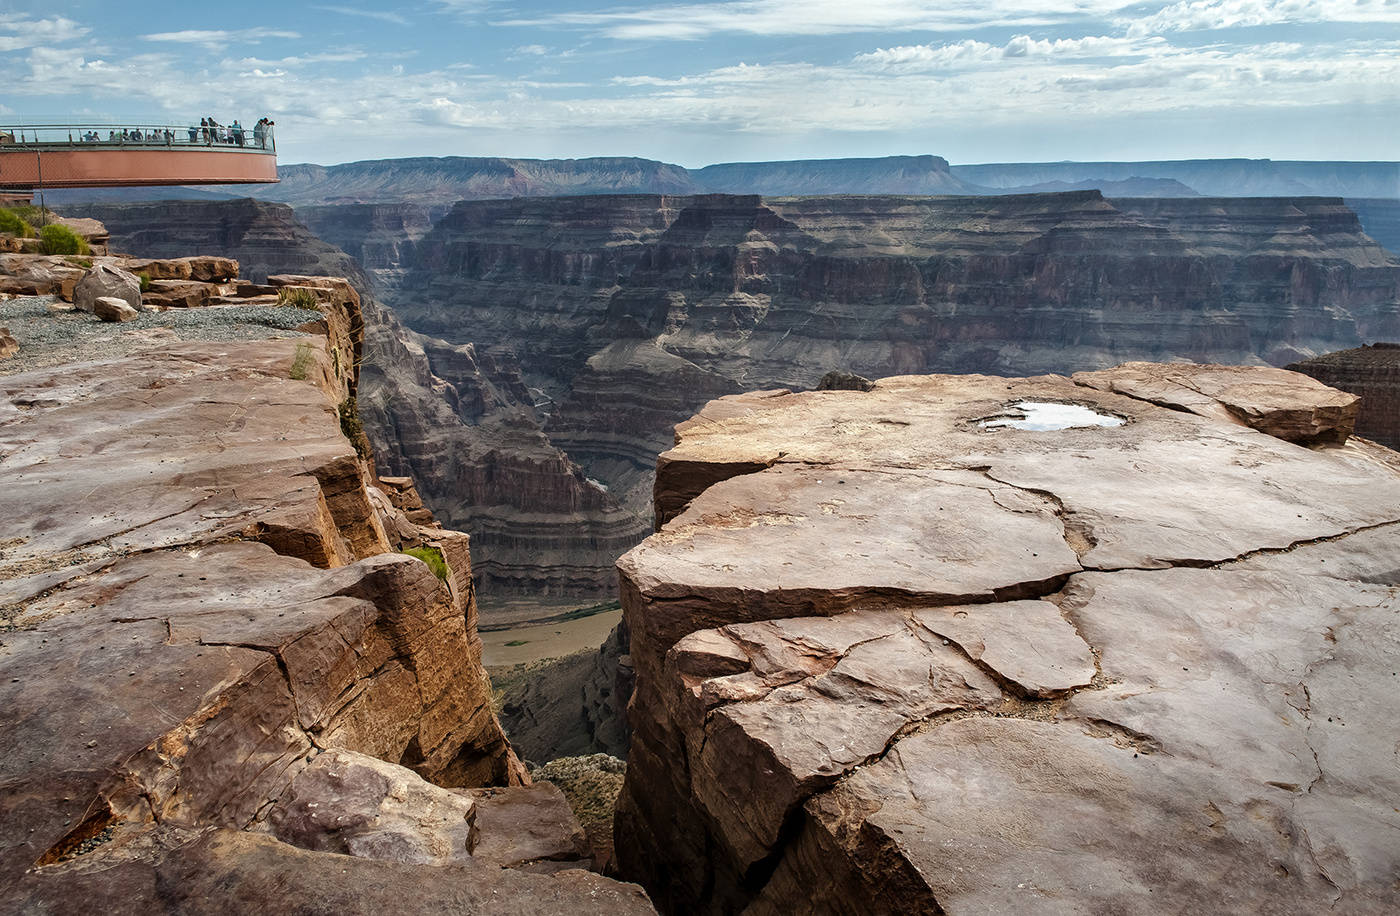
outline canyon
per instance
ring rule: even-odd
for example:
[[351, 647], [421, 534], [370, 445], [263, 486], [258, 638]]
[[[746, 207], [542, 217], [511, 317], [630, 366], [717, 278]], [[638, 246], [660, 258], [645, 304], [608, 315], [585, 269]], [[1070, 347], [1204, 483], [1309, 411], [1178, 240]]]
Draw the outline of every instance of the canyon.
[[[820, 913], [1187, 910], [1391, 912], [1397, 904], [1395, 723], [1378, 691], [1396, 672], [1400, 456], [1363, 436], [1390, 434], [1365, 405], [1394, 395], [1394, 347], [1360, 344], [1400, 337], [1400, 264], [1341, 198], [1110, 197], [1086, 190], [997, 196], [650, 194], [286, 205], [251, 200], [71, 207], [109, 222], [112, 267], [174, 277], [135, 295], [150, 317], [106, 336], [54, 303], [51, 319], [87, 328], [67, 344], [38, 331], [39, 305], [11, 322], [24, 372], [0, 367], [0, 503], [22, 523], [0, 549], [1, 651], [17, 661], [6, 727], [35, 749], [6, 762], [5, 822], [34, 827], [0, 874], [10, 898], [39, 913], [80, 897], [159, 912], [232, 891], [250, 913], [290, 880], [330, 906], [542, 912], [650, 912], [642, 891], [587, 872], [583, 838], [557, 791], [530, 782], [520, 761], [600, 750], [629, 756], [614, 828], [617, 869], [667, 912]], [[493, 716], [477, 633], [483, 595], [608, 596], [619, 577], [623, 623], [600, 649], [542, 669]], [[83, 268], [60, 258], [0, 256], [16, 292], [72, 298]], [[181, 338], [226, 307], [291, 317], [290, 292], [315, 311], [232, 340]], [[802, 168], [731, 169], [727, 182], [803, 181]], [[180, 261], [181, 233], [248, 263]], [[1360, 398], [1275, 366], [1285, 363], [1339, 386], [1372, 385]], [[45, 346], [91, 348], [59, 363], [35, 359]], [[396, 551], [425, 549], [445, 562], [441, 574]]]
[[[425, 500], [445, 522], [472, 532], [481, 582], [505, 592], [606, 597], [613, 585], [612, 560], [650, 531], [654, 454], [670, 446], [671, 428], [713, 397], [766, 386], [811, 387], [830, 369], [877, 377], [910, 372], [1069, 373], [1138, 358], [1283, 365], [1371, 341], [1400, 338], [1400, 261], [1365, 233], [1354, 212], [1338, 199], [1113, 199], [1084, 192], [990, 197], [806, 197], [615, 195], [458, 202], [440, 219], [414, 203], [309, 207], [305, 218], [341, 249], [320, 242], [279, 204], [248, 203], [283, 241], [287, 259], [332, 265], [352, 251], [366, 269], [345, 270], [371, 291], [363, 409], [384, 473], [414, 477]], [[205, 203], [72, 207], [108, 223], [116, 246], [162, 253], [176, 236], [163, 240], [154, 225], [185, 209], [217, 224]], [[254, 271], [287, 269], [276, 253], [229, 238]]]

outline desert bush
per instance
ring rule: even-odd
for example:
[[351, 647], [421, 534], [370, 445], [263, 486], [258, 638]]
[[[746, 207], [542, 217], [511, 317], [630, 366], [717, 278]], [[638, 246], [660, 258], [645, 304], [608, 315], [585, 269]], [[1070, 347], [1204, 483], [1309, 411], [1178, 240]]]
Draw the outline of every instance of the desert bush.
[[137, 274], [139, 282], [140, 290], [143, 294], [150, 289], [152, 281], [150, 275], [144, 271]]
[[349, 397], [339, 405], [337, 409], [342, 433], [350, 442], [360, 458], [368, 460], [372, 458], [372, 448], [358, 414], [357, 401], [356, 397]]
[[296, 348], [292, 365], [289, 372], [289, 377], [294, 380], [304, 380], [308, 378], [308, 371], [314, 361], [314, 349], [308, 342], [298, 342]]
[[35, 233], [33, 227], [15, 211], [8, 209], [0, 208], [0, 233], [8, 234], [23, 238], [33, 237]]
[[44, 227], [39, 233], [44, 253], [52, 255], [86, 255], [91, 253], [91, 249], [85, 240], [68, 227], [60, 224], [51, 224]]
[[445, 559], [440, 549], [432, 547], [414, 547], [402, 550], [401, 553], [414, 557], [426, 563], [439, 579], [446, 582], [450, 573]]
[[283, 287], [278, 290], [277, 305], [311, 309], [316, 310], [318, 302], [316, 295], [312, 290], [302, 287]]

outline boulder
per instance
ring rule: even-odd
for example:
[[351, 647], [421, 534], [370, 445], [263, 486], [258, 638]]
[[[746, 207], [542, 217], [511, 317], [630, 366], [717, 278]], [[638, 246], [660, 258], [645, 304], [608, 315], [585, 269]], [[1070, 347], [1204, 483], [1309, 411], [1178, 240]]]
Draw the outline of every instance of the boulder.
[[0, 359], [4, 359], [15, 355], [19, 350], [19, 345], [15, 338], [11, 335], [8, 328], [0, 327]]
[[505, 868], [522, 868], [527, 870], [554, 871], [561, 867], [587, 868], [590, 855], [585, 835], [561, 790], [551, 783], [542, 782], [530, 786], [460, 790], [475, 801], [479, 839], [473, 854], [479, 860], [491, 862]]
[[113, 322], [123, 322], [133, 320], [139, 316], [138, 310], [133, 308], [120, 298], [103, 296], [93, 301], [92, 311], [95, 316], [104, 321]]
[[237, 279], [239, 275], [239, 264], [236, 259], [225, 257], [200, 256], [181, 259], [188, 262], [190, 266], [190, 278], [197, 281], [206, 282], [221, 282]]
[[140, 281], [135, 275], [118, 267], [103, 263], [99, 263], [85, 273], [75, 286], [73, 294], [74, 304], [81, 310], [93, 312], [96, 299], [103, 297], [114, 297], [122, 300], [134, 309], [139, 309], [141, 302]]
[[336, 749], [321, 754], [299, 774], [269, 812], [263, 828], [285, 842], [306, 849], [409, 864], [444, 865], [467, 860], [475, 843], [475, 804], [470, 797], [435, 786], [407, 768], [355, 752]]
[[143, 302], [149, 305], [183, 308], [195, 308], [209, 304], [215, 293], [217, 288], [207, 283], [188, 280], [153, 280], [142, 295]]

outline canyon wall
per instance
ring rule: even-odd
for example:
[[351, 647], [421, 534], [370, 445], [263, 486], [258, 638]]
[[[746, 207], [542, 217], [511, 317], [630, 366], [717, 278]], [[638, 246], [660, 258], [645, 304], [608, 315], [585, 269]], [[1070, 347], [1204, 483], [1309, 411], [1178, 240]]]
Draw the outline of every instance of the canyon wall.
[[528, 385], [541, 393], [549, 438], [640, 517], [649, 510], [653, 453], [669, 445], [670, 427], [712, 397], [760, 386], [810, 387], [828, 370], [841, 369], [872, 377], [922, 371], [1021, 373], [1099, 368], [1130, 358], [1280, 364], [1400, 331], [1400, 264], [1362, 232], [1354, 214], [1338, 200], [1107, 200], [1095, 192], [986, 198], [632, 196], [461, 202], [417, 244], [400, 286], [384, 295], [408, 326], [439, 338], [512, 352]]
[[1360, 411], [1356, 425], [1357, 432], [1393, 449], [1400, 449], [1400, 342], [1389, 341], [1327, 354], [1294, 364], [1287, 368], [1308, 375], [1328, 385], [1361, 397]]
[[1072, 377], [910, 376], [882, 379], [866, 391], [761, 391], [714, 400], [682, 426], [658, 464], [655, 507], [663, 527], [618, 562], [636, 677], [631, 753], [614, 833], [621, 872], [647, 886], [662, 912], [759, 914], [1189, 912], [1392, 913], [1400, 903], [1394, 752], [1400, 733], [1384, 690], [1400, 663], [1400, 454], [1348, 436], [1357, 399], [1281, 369], [1136, 363]]

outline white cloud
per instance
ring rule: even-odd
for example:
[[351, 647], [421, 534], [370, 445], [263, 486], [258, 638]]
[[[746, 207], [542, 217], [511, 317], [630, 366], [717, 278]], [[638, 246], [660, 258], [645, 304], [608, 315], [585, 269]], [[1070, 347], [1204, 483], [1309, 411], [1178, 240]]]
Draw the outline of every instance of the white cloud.
[[72, 42], [85, 36], [90, 30], [77, 22], [63, 17], [58, 17], [38, 20], [16, 15], [0, 15], [0, 52], [9, 52], [33, 47], [52, 46]]
[[969, 39], [951, 43], [891, 47], [857, 55], [852, 61], [856, 66], [878, 70], [906, 72], [958, 69], [983, 66], [996, 66], [1008, 61], [1056, 58], [1064, 60], [1145, 56], [1163, 52], [1168, 46], [1163, 38], [1134, 39], [1103, 36], [1069, 39], [1034, 39], [1026, 35], [1019, 35], [1000, 45]]
[[1263, 26], [1287, 23], [1317, 23], [1322, 22], [1400, 24], [1400, 3], [1395, 0], [1179, 0], [1144, 18], [1120, 20], [1130, 35], [1139, 35]]
[[257, 27], [240, 30], [185, 30], [170, 32], [147, 34], [141, 37], [148, 41], [199, 45], [211, 48], [217, 48], [236, 43], [256, 43], [265, 39], [299, 39], [302, 35], [293, 31]]
[[1127, 5], [1127, 0], [1078, 0], [1069, 4], [1049, 0], [845, 0], [732, 0], [717, 2], [561, 13], [537, 17], [518, 17], [498, 23], [503, 25], [587, 28], [617, 39], [668, 40], [693, 40], [724, 32], [767, 36], [788, 35], [823, 35], [886, 31], [957, 31], [993, 26], [1040, 26], [1112, 15]]
[[352, 17], [373, 19], [399, 25], [409, 25], [410, 21], [404, 16], [394, 12], [379, 10], [370, 10], [350, 7], [331, 5], [317, 5], [310, 8], [317, 10]]

